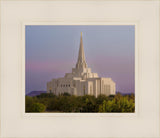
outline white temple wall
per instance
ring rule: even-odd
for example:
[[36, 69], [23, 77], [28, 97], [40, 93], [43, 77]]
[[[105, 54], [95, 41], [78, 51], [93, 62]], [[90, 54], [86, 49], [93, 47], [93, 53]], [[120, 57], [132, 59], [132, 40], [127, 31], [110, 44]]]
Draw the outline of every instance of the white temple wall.
[[86, 80], [74, 80], [66, 78], [61, 78], [59, 79], [54, 79], [50, 82], [47, 83], [47, 93], [49, 93], [51, 92], [57, 95], [61, 94], [66, 92], [72, 95], [72, 94], [80, 96], [83, 96], [85, 94], [94, 95], [96, 97], [101, 94], [107, 95], [107, 96], [112, 94], [113, 96], [115, 93], [115, 83], [109, 78], [90, 78]]
[[87, 89], [88, 93], [86, 94], [90, 95], [94, 95], [93, 90], [93, 82], [91, 81], [87, 81]]
[[88, 94], [87, 93], [87, 88], [86, 81], [81, 81], [80, 85], [81, 84], [80, 92], [81, 90], [81, 96]]

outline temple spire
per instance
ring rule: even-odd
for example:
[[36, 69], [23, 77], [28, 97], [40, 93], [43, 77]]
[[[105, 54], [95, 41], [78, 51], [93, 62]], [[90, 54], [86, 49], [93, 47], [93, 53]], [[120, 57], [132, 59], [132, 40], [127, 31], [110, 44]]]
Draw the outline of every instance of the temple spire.
[[87, 68], [87, 64], [86, 64], [84, 51], [83, 44], [82, 35], [82, 31], [81, 33], [80, 44], [79, 51], [78, 60], [77, 61], [76, 68]]

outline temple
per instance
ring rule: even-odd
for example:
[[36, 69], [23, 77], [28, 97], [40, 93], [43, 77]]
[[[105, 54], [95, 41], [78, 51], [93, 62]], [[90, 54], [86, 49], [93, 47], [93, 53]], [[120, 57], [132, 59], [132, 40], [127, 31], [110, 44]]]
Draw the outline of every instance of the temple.
[[53, 79], [49, 82], [47, 84], [47, 93], [54, 93], [55, 95], [59, 95], [64, 93], [68, 93], [72, 95], [82, 96], [85, 95], [93, 95], [96, 97], [101, 94], [103, 94], [107, 96], [111, 95], [115, 95], [116, 91], [116, 87], [115, 83], [111, 78], [99, 77], [97, 73], [92, 73], [90, 68], [88, 68], [85, 58], [84, 47], [83, 48], [82, 32], [81, 34], [80, 43], [78, 59], [75, 68], [72, 68], [72, 73], [66, 73], [64, 77], [62, 78]]

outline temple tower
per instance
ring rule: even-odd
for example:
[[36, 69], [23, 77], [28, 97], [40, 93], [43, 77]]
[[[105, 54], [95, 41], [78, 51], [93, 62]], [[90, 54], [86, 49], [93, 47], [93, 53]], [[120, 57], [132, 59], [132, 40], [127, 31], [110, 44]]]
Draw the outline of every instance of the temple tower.
[[76, 65], [76, 69], [78, 69], [87, 68], [87, 64], [86, 63], [84, 51], [83, 44], [82, 36], [82, 32], [81, 31], [81, 36], [80, 43], [79, 52], [78, 59]]

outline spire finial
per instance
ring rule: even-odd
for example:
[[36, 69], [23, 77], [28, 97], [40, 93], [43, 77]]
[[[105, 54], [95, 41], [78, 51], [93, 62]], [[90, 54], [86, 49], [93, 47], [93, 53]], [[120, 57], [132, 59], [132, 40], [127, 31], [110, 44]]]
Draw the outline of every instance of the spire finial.
[[86, 68], [87, 66], [85, 59], [84, 51], [83, 44], [82, 35], [82, 31], [81, 33], [80, 46], [79, 50], [78, 61], [77, 60], [76, 68]]

